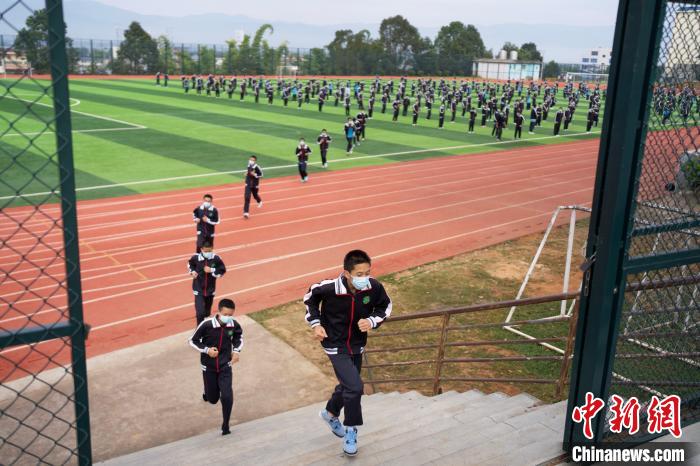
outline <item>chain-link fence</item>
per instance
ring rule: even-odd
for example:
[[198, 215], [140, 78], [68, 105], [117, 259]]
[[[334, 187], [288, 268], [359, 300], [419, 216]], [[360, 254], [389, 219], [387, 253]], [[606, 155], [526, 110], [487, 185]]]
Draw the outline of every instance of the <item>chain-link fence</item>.
[[[627, 282], [654, 283], [674, 283], [670, 286], [625, 293], [624, 297], [610, 392], [627, 398], [636, 396], [642, 406], [642, 420], [652, 396], [678, 395], [682, 398], [681, 413], [684, 424], [700, 421], [700, 291], [697, 283], [685, 284], [700, 274], [700, 265], [693, 253], [700, 251], [700, 133], [698, 125], [700, 118], [700, 103], [698, 98], [700, 71], [700, 7], [697, 3], [667, 2], [654, 79], [650, 84], [651, 104], [645, 126], [646, 136], [638, 179], [628, 259], [641, 265], [627, 276]], [[648, 432], [643, 422], [639, 436]]]
[[[24, 74], [0, 79], [0, 182], [3, 194], [0, 203], [0, 464], [90, 464], [91, 458], [85, 353], [86, 328], [83, 323], [74, 184], [65, 28], [61, 0], [32, 1], [13, 1], [0, 12], [0, 22], [18, 32], [15, 47], [38, 63], [45, 63], [52, 80], [38, 80]], [[15, 24], [17, 18], [31, 18], [26, 24]]]

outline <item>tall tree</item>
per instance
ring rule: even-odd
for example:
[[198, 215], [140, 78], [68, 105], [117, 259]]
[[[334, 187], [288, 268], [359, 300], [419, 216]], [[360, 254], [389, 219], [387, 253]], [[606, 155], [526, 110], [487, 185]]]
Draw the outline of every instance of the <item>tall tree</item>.
[[266, 23], [259, 27], [255, 34], [251, 45], [252, 51], [253, 68], [255, 73], [262, 73], [265, 71], [265, 67], [263, 53], [263, 42], [269, 49], [269, 45], [264, 40], [264, 36], [267, 31], [273, 34], [274, 30], [271, 25]]
[[238, 71], [242, 74], [251, 74], [256, 72], [256, 61], [254, 55], [253, 49], [250, 42], [252, 38], [247, 34], [245, 34], [238, 48], [238, 56], [237, 65]]
[[538, 50], [536, 44], [532, 42], [528, 42], [523, 44], [520, 48], [519, 53], [519, 59], [521, 60], [542, 61], [543, 59], [542, 55]]
[[[46, 9], [38, 9], [26, 19], [25, 26], [18, 33], [14, 43], [15, 51], [19, 54], [24, 56], [35, 72], [42, 73], [49, 73], [50, 67], [48, 49], [48, 14]], [[72, 73], [76, 72], [78, 63], [79, 55], [78, 50], [74, 48], [72, 39], [66, 37], [66, 51], [68, 59], [68, 71]]]
[[415, 68], [415, 52], [422, 46], [422, 40], [417, 28], [401, 15], [397, 15], [389, 18], [384, 19], [381, 23], [379, 31], [379, 40], [382, 50], [382, 71], [386, 73], [405, 73]]
[[558, 78], [561, 73], [561, 68], [559, 64], [553, 60], [545, 64], [543, 71], [543, 77], [548, 78]]
[[483, 41], [479, 32], [475, 26], [471, 25], [466, 26], [459, 21], [455, 21], [441, 28], [435, 40], [435, 47], [437, 51], [438, 68], [441, 73], [452, 75], [470, 75], [472, 71], [472, 61], [477, 58], [482, 58], [487, 54]]
[[333, 74], [349, 74], [348, 70], [350, 66], [350, 59], [348, 51], [348, 45], [353, 35], [352, 30], [347, 30], [336, 30], [334, 39], [326, 47], [329, 53], [329, 71]]
[[119, 71], [128, 73], [141, 74], [155, 72], [158, 65], [158, 49], [157, 42], [143, 29], [139, 23], [134, 21], [130, 25], [128, 29], [124, 31], [124, 39], [120, 46], [115, 64]]
[[175, 69], [175, 65], [173, 55], [173, 46], [170, 40], [166, 36], [162, 35], [156, 39], [158, 50], [158, 70], [165, 73], [172, 73]]
[[226, 40], [227, 48], [224, 53], [224, 55], [222, 67], [225, 72], [229, 74], [232, 74], [236, 72], [236, 67], [237, 63], [238, 55], [237, 43], [235, 39]]

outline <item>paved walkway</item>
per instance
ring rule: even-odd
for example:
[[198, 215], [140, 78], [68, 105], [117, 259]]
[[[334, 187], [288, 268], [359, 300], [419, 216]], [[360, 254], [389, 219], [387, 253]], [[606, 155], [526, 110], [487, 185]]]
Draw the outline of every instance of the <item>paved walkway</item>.
[[[221, 422], [221, 408], [201, 401], [202, 381], [198, 355], [186, 344], [191, 332], [186, 332], [88, 359], [88, 366], [93, 459], [99, 461], [219, 429]], [[240, 363], [234, 367], [234, 405], [232, 423], [236, 424], [285, 411], [323, 400], [333, 387], [333, 381], [294, 349], [275, 337], [246, 315], [238, 318], [244, 330], [244, 345]], [[43, 383], [34, 382], [23, 394], [30, 399], [39, 399], [46, 391]], [[56, 380], [64, 371], [51, 370], [41, 375], [42, 380]], [[5, 406], [11, 397], [8, 389], [0, 392], [0, 403]], [[58, 386], [67, 393], [71, 390], [72, 380], [60, 381]], [[14, 387], [23, 387], [29, 383], [28, 379], [19, 379], [8, 384]], [[300, 323], [299, 338], [310, 338]], [[16, 410], [29, 409], [29, 406], [16, 405]]]

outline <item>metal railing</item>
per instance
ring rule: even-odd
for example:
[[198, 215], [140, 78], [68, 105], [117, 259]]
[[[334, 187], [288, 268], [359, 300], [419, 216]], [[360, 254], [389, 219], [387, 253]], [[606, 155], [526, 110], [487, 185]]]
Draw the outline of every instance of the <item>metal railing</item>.
[[[542, 318], [482, 323], [451, 324], [451, 318], [457, 315], [501, 311], [516, 307], [559, 302], [578, 299], [581, 291], [572, 292], [433, 310], [393, 316], [385, 321], [382, 331], [370, 335], [373, 347], [378, 339], [423, 334], [438, 334], [434, 343], [366, 348], [363, 367], [368, 377], [365, 383], [375, 392], [377, 385], [388, 385], [406, 383], [431, 383], [433, 396], [442, 393], [442, 382], [539, 384], [550, 384], [554, 386], [554, 396], [559, 399], [569, 381], [569, 371], [574, 349], [574, 343], [578, 318], [578, 300], [574, 306], [572, 314]], [[521, 363], [528, 361], [561, 361], [557, 378], [513, 377], [452, 377], [443, 375], [444, 365], [449, 364], [476, 364], [506, 362]], [[462, 341], [449, 341], [450, 332], [479, 329], [517, 327], [548, 324], [568, 321], [566, 335], [539, 338], [531, 336], [515, 339], [485, 339]], [[461, 348], [481, 346], [544, 345], [555, 342], [565, 342], [565, 348], [557, 355], [525, 355], [482, 357], [446, 357], [446, 348]], [[669, 280], [656, 280], [628, 284], [626, 292], [660, 289], [700, 283], [700, 274]], [[435, 369], [423, 376], [378, 378], [373, 375], [374, 369], [384, 368], [433, 365]], [[369, 357], [378, 354], [435, 349], [435, 357], [412, 358], [404, 361], [372, 362]], [[401, 322], [420, 321], [433, 318], [441, 318], [440, 325], [424, 328], [386, 331], [388, 327]], [[681, 353], [667, 352], [653, 355], [654, 358], [668, 358], [697, 357], [700, 353], [695, 352]], [[630, 359], [650, 357], [645, 353], [617, 354], [618, 358]], [[649, 381], [633, 380], [623, 380], [619, 383], [644, 387]]]

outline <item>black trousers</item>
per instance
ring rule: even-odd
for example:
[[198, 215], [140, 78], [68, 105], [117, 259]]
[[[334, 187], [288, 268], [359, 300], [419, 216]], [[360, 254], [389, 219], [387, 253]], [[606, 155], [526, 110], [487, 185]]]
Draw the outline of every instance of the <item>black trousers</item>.
[[593, 124], [593, 122], [592, 120], [588, 120], [587, 123], [587, 127], [586, 131], [589, 132], [590, 132]]
[[299, 162], [298, 165], [298, 169], [300, 176], [302, 179], [307, 177], [308, 176], [307, 171], [307, 162]]
[[481, 127], [486, 126], [487, 116], [484, 114], [482, 117], [481, 122]]
[[356, 354], [352, 355], [346, 354], [338, 354], [336, 355], [328, 355], [333, 367], [334, 371], [339, 382], [327, 403], [326, 410], [334, 416], [339, 416], [342, 409], [344, 412], [344, 419], [343, 424], [347, 426], [358, 426], [363, 424], [361, 405], [361, 396], [364, 394], [363, 389], [363, 383], [360, 376], [362, 361], [362, 354]]
[[566, 120], [565, 118], [564, 123], [564, 130], [568, 130], [568, 127], [571, 120]]
[[559, 122], [555, 122], [554, 126], [553, 133], [555, 136], [559, 134], [560, 130], [561, 123]]
[[532, 120], [530, 121], [529, 132], [533, 132], [535, 128], [536, 122], [536, 120]]
[[199, 253], [201, 252], [201, 248], [203, 244], [207, 240], [211, 242], [213, 247], [214, 241], [214, 237], [209, 235], [202, 234], [198, 234], [197, 236], [196, 245], [196, 252]]
[[326, 149], [322, 149], [320, 150], [321, 154], [321, 159], [323, 164], [326, 164], [327, 162], [327, 147]]
[[353, 146], [353, 141], [354, 137], [346, 137], [347, 143], [347, 145], [346, 152], [350, 152], [352, 150]]
[[256, 187], [253, 187], [246, 185], [245, 189], [244, 198], [244, 213], [248, 213], [250, 204], [251, 196], [259, 203], [261, 199], [258, 193], [260, 188]]
[[418, 116], [418, 114], [414, 113], [413, 116], [413, 123], [411, 124], [415, 125], [417, 124]]
[[515, 129], [514, 138], [521, 138], [522, 136], [522, 126], [520, 126], [516, 125]]
[[469, 122], [469, 124], [468, 131], [473, 133], [474, 129], [475, 120], [470, 119]]
[[203, 320], [211, 315], [211, 309], [213, 304], [214, 296], [204, 296], [200, 294], [195, 295], [195, 306], [197, 325], [198, 326]]
[[222, 368], [218, 373], [212, 370], [203, 371], [204, 389], [204, 393], [208, 402], [215, 405], [219, 400], [221, 401], [223, 420], [221, 430], [229, 430], [229, 425], [233, 404], [232, 370], [230, 366]]

